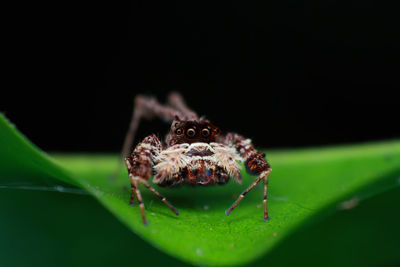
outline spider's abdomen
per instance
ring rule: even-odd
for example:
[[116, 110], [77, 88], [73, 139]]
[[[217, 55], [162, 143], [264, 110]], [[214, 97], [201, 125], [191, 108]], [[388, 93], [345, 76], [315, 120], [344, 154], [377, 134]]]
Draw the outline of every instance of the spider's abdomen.
[[161, 186], [174, 186], [183, 184], [198, 185], [207, 185], [226, 184], [232, 176], [237, 182], [241, 183], [240, 171], [240, 167], [237, 162], [240, 158], [235, 149], [219, 143], [195, 143], [189, 144], [185, 143], [172, 146], [161, 152], [155, 157], [154, 176], [153, 182]]

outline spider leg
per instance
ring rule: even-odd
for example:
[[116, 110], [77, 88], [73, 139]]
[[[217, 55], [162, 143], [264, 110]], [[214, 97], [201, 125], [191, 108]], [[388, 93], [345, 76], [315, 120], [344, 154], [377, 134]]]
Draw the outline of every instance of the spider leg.
[[145, 208], [140, 191], [137, 184], [136, 179], [135, 180], [132, 174], [129, 175], [132, 187], [133, 189], [134, 187], [134, 191], [132, 189], [131, 196], [131, 200], [133, 197], [133, 192], [134, 192], [136, 196], [139, 204], [140, 209], [143, 222], [146, 226], [148, 223], [148, 222], [147, 218], [145, 214]]
[[153, 162], [153, 155], [157, 155], [161, 151], [162, 147], [160, 140], [154, 135], [150, 135], [137, 145], [132, 153], [125, 159], [125, 163], [127, 168], [131, 184], [131, 191], [130, 204], [133, 204], [135, 194], [139, 204], [139, 205], [144, 225], [148, 223], [145, 213], [145, 208], [139, 188], [137, 183], [143, 183], [144, 180], [146, 184], [151, 174]]
[[187, 107], [187, 106], [182, 96], [182, 95], [177, 92], [171, 92], [168, 96], [168, 102], [170, 106], [181, 112], [185, 115], [186, 119], [191, 120], [197, 120], [198, 118], [198, 116], [194, 111]]
[[267, 204], [267, 195], [268, 183], [268, 179], [269, 173], [268, 173], [263, 180], [264, 180], [264, 192], [263, 196], [264, 212], [264, 221], [268, 221], [269, 220]]
[[248, 172], [253, 174], [257, 174], [259, 175], [249, 187], [241, 193], [241, 194], [238, 198], [228, 210], [226, 210], [226, 215], [229, 215], [232, 211], [239, 203], [249, 191], [251, 191], [262, 179], [264, 182], [263, 203], [264, 209], [264, 215], [263, 217], [265, 221], [269, 221], [267, 202], [268, 176], [272, 170], [269, 164], [265, 159], [265, 154], [260, 153], [256, 150], [252, 144], [250, 139], [247, 139], [240, 135], [235, 133], [229, 133], [225, 136], [219, 137], [218, 141], [227, 144], [227, 145], [235, 147], [238, 153], [240, 154]]
[[121, 154], [124, 158], [128, 153], [131, 147], [135, 137], [136, 132], [138, 128], [139, 123], [142, 117], [149, 118], [155, 116], [159, 117], [168, 122], [174, 120], [177, 115], [180, 118], [185, 118], [185, 116], [182, 112], [171, 107], [166, 106], [161, 104], [153, 97], [148, 97], [141, 95], [135, 96], [134, 102], [135, 106], [133, 112], [132, 117], [128, 131], [125, 138]]
[[262, 180], [264, 180], [264, 196], [263, 200], [264, 208], [264, 220], [268, 220], [267, 200], [267, 184], [268, 176], [271, 171], [269, 168], [268, 170], [264, 171], [254, 180], [252, 184], [245, 189], [239, 196], [235, 202], [234, 202], [230, 208], [225, 211], [225, 214], [228, 215], [232, 212], [235, 207], [236, 207], [249, 191], [250, 191]]
[[134, 184], [134, 183], [131, 182], [131, 195], [129, 204], [132, 206], [133, 204], [134, 206], [134, 196], [136, 188]]
[[145, 187], [160, 199], [169, 209], [177, 215], [179, 215], [179, 211], [169, 202], [165, 199], [167, 198], [162, 195], [144, 179], [137, 177], [132, 176], [134, 175], [130, 175], [131, 181], [132, 179], [134, 180], [145, 186]]
[[[112, 179], [117, 175], [121, 167], [122, 160], [129, 154], [129, 151], [132, 146], [140, 121], [143, 117], [149, 119], [155, 116], [159, 117], [168, 122], [174, 120], [176, 116], [182, 119], [186, 119], [187, 117], [183, 112], [176, 109], [175, 108], [160, 104], [154, 97], [149, 97], [142, 95], [137, 95], [134, 100], [134, 108], [129, 128], [126, 134], [121, 152], [120, 162], [114, 171], [111, 175]], [[175, 93], [178, 97], [179, 99], [179, 94]]]

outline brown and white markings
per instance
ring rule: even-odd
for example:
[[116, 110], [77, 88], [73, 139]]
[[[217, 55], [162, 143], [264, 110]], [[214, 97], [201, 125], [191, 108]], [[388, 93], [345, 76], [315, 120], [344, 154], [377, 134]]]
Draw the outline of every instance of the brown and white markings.
[[[242, 180], [238, 162], [243, 162], [248, 172], [257, 176], [253, 183], [244, 190], [233, 204], [225, 213], [229, 215], [249, 191], [253, 189], [259, 182], [263, 181], [264, 187], [263, 201], [264, 211], [263, 216], [264, 220], [268, 221], [267, 196], [268, 179], [271, 169], [263, 154], [258, 152], [254, 147], [251, 140], [235, 133], [220, 134], [220, 130], [209, 121], [199, 116], [187, 107], [180, 94], [176, 93], [171, 93], [168, 98], [168, 105], [162, 105], [154, 98], [139, 95], [135, 99], [135, 106], [129, 130], [126, 136], [122, 152], [128, 172], [131, 184], [131, 193], [130, 204], [134, 203], [136, 195], [144, 224], [148, 223], [145, 213], [145, 208], [139, 188], [139, 184], [143, 185], [159, 198], [163, 203], [177, 215], [179, 214], [178, 210], [169, 203], [165, 197], [149, 184], [148, 180], [153, 173], [153, 183], [163, 187], [172, 187], [185, 184], [205, 186], [226, 184], [231, 177], [237, 182], [241, 184]], [[154, 134], [150, 135], [137, 145], [133, 151], [128, 155], [128, 151], [132, 145], [139, 122], [142, 117], [148, 118], [156, 116], [172, 123], [164, 143]]]

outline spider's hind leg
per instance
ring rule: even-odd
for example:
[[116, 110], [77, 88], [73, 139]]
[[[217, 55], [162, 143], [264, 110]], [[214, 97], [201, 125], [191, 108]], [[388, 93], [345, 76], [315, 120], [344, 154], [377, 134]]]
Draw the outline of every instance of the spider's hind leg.
[[129, 128], [126, 135], [121, 153], [122, 157], [127, 156], [134, 140], [136, 132], [138, 128], [140, 120], [143, 118], [149, 119], [155, 116], [161, 118], [166, 121], [173, 121], [176, 116], [180, 117], [184, 117], [183, 113], [175, 109], [161, 104], [153, 97], [149, 97], [142, 95], [137, 95], [134, 100], [134, 108]]
[[170, 106], [183, 113], [186, 119], [194, 120], [198, 119], [198, 115], [192, 110], [188, 107], [187, 106], [182, 96], [182, 95], [177, 92], [171, 92], [168, 96], [168, 103]]
[[131, 120], [129, 126], [129, 128], [126, 134], [121, 152], [121, 158], [120, 162], [114, 171], [111, 175], [111, 179], [115, 178], [119, 171], [121, 166], [122, 159], [127, 156], [132, 146], [141, 119], [144, 118], [149, 119], [153, 117], [158, 117], [168, 122], [172, 121], [177, 117], [183, 120], [192, 119], [198, 119], [197, 114], [188, 108], [185, 103], [182, 96], [176, 92], [171, 92], [168, 97], [168, 102], [169, 106], [160, 104], [156, 98], [142, 95], [137, 95], [134, 100], [134, 108]]

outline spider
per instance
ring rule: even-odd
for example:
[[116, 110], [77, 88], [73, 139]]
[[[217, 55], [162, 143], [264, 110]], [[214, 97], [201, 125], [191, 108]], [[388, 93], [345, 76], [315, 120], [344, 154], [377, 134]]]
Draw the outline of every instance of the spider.
[[[126, 135], [122, 151], [127, 169], [131, 185], [131, 191], [130, 204], [133, 206], [135, 195], [139, 204], [143, 222], [146, 226], [148, 222], [145, 213], [145, 208], [139, 187], [140, 183], [155, 195], [173, 212], [179, 216], [178, 210], [147, 181], [153, 175], [153, 183], [161, 187], [173, 187], [185, 184], [197, 186], [224, 185], [232, 178], [240, 184], [242, 183], [240, 162], [244, 163], [248, 172], [259, 176], [239, 196], [232, 206], [226, 210], [224, 214], [229, 215], [249, 191], [253, 189], [260, 181], [264, 181], [263, 202], [264, 210], [263, 219], [268, 222], [267, 195], [268, 176], [272, 170], [265, 158], [265, 154], [257, 152], [250, 140], [236, 133], [229, 133], [222, 135], [220, 129], [203, 117], [199, 117], [196, 113], [188, 108], [180, 94], [172, 91], [167, 97], [168, 105], [161, 105], [155, 98], [142, 95], [136, 96], [134, 101], [135, 105], [129, 129]], [[137, 128], [142, 117], [149, 118], [157, 116], [168, 122], [172, 122], [164, 143], [154, 134], [147, 136], [128, 154], [133, 142]]]

